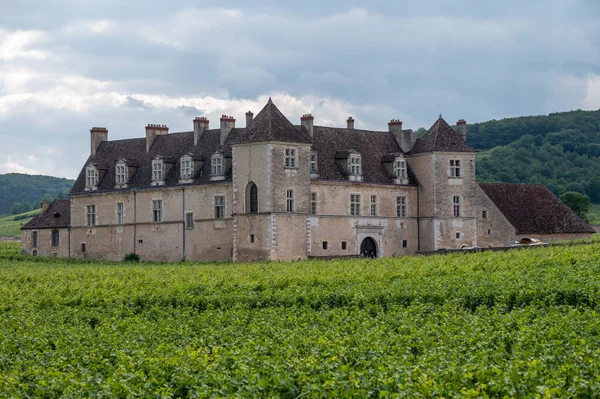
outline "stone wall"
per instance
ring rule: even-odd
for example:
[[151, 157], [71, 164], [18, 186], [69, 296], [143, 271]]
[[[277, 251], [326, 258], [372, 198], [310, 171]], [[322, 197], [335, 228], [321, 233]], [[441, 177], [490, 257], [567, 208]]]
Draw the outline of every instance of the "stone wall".
[[[173, 261], [187, 259], [212, 261], [217, 260], [231, 260], [232, 254], [231, 184], [222, 183], [201, 186], [140, 190], [135, 193], [130, 191], [116, 193], [73, 196], [71, 204], [72, 235], [71, 244], [73, 257], [120, 260], [130, 253], [137, 253], [142, 260]], [[225, 219], [215, 220], [215, 196], [225, 196]], [[162, 200], [163, 208], [162, 221], [157, 223], [153, 221], [153, 200]], [[96, 226], [87, 226], [86, 211], [88, 205], [96, 205]], [[124, 217], [123, 224], [117, 224], [117, 202], [124, 203]], [[193, 228], [184, 228], [184, 217], [189, 212], [193, 213]]]
[[477, 223], [478, 235], [478, 246], [483, 248], [488, 247], [496, 247], [509, 246], [513, 244], [515, 240], [516, 230], [505, 217], [479, 186], [477, 186], [477, 205], [478, 219]]
[[[21, 249], [27, 254], [31, 255], [46, 256], [69, 257], [69, 228], [61, 228], [59, 229], [48, 229], [26, 230], [21, 230]], [[59, 234], [59, 246], [52, 246], [52, 230], [57, 230]], [[38, 235], [38, 239], [37, 246], [34, 247], [32, 237], [34, 230]]]

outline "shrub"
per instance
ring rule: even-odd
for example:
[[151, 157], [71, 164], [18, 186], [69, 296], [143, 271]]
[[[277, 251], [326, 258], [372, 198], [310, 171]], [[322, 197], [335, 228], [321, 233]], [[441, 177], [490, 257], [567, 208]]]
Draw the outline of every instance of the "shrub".
[[140, 256], [134, 253], [130, 253], [126, 255], [124, 259], [125, 262], [139, 262], [140, 260]]

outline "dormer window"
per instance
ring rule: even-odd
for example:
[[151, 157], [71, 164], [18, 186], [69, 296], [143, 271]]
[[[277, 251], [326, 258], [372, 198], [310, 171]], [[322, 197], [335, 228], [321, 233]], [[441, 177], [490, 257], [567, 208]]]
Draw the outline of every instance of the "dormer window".
[[211, 160], [211, 180], [224, 180], [225, 176], [224, 157], [222, 152], [217, 152], [212, 155]]
[[121, 161], [119, 161], [116, 165], [116, 169], [115, 182], [117, 186], [121, 187], [125, 186], [128, 182], [128, 168], [125, 162]]
[[393, 162], [393, 170], [392, 170], [394, 182], [396, 184], [408, 184], [408, 180], [407, 165], [406, 159], [402, 156], [397, 156]]
[[349, 180], [356, 181], [362, 181], [362, 162], [361, 155], [357, 153], [351, 153], [348, 158], [348, 170]]
[[310, 155], [310, 171], [311, 177], [317, 177], [318, 172], [317, 165], [317, 153], [313, 151], [312, 151]]
[[98, 170], [96, 166], [92, 164], [86, 167], [86, 190], [96, 190], [98, 185]]
[[296, 168], [297, 166], [297, 154], [296, 149], [290, 148], [286, 148], [285, 151], [285, 168]]
[[180, 162], [180, 175], [182, 180], [191, 180], [194, 174], [194, 166], [192, 158], [190, 155], [185, 155], [181, 157]]
[[158, 157], [152, 161], [152, 184], [155, 185], [159, 185], [164, 184], [164, 162], [162, 158]]
[[397, 158], [394, 163], [394, 176], [397, 178], [404, 179], [402, 178], [407, 178], [407, 167], [406, 160], [403, 158]]

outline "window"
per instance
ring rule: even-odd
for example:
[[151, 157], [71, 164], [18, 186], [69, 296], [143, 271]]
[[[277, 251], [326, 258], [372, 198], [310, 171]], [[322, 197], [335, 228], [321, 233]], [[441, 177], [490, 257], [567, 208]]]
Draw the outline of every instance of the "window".
[[32, 231], [32, 235], [31, 237], [32, 247], [37, 248], [38, 246], [38, 231]]
[[211, 158], [212, 172], [212, 176], [223, 176], [224, 174], [223, 161], [223, 154], [221, 153], [214, 153]]
[[152, 180], [155, 182], [160, 182], [164, 180], [164, 164], [162, 159], [156, 159], [152, 161]]
[[126, 164], [123, 162], [119, 162], [116, 166], [116, 184], [119, 185], [124, 185], [128, 183], [128, 170]]
[[95, 226], [96, 224], [96, 209], [95, 205], [89, 205], [86, 207], [87, 225], [90, 226]]
[[341, 249], [343, 250], [347, 250], [347, 243], [346, 241], [342, 241], [341, 244]]
[[453, 196], [453, 213], [454, 217], [460, 217], [461, 213], [460, 210], [460, 196]]
[[484, 210], [482, 212], [482, 218], [487, 218], [487, 212], [488, 211]]
[[328, 248], [328, 243], [327, 241], [323, 241], [322, 244], [322, 248], [323, 250], [327, 250]]
[[224, 219], [225, 217], [225, 196], [215, 196], [215, 219]]
[[59, 234], [59, 230], [55, 229], [53, 229], [51, 235], [51, 245], [54, 246], [58, 246], [59, 244], [60, 235]]
[[296, 154], [296, 149], [289, 148], [285, 148], [285, 167], [288, 168], [296, 168], [297, 163]]
[[251, 213], [257, 213], [259, 208], [258, 203], [258, 190], [256, 185], [253, 181], [247, 184], [246, 193], [246, 212]]
[[360, 194], [351, 194], [350, 197], [350, 214], [353, 216], [360, 216]]
[[181, 158], [180, 163], [181, 169], [180, 173], [181, 175], [181, 179], [190, 179], [193, 177], [194, 171], [194, 165], [191, 157], [189, 156], [185, 156]]
[[406, 160], [402, 159], [396, 159], [394, 163], [394, 176], [397, 178], [406, 178], [407, 176], [407, 171]]
[[96, 188], [98, 184], [98, 170], [95, 165], [91, 165], [86, 168], [86, 188], [90, 189], [91, 188]]
[[311, 214], [316, 215], [317, 213], [317, 194], [313, 192], [312, 194], [311, 192]]
[[162, 222], [163, 216], [163, 204], [162, 200], [153, 200], [153, 222], [157, 223], [158, 222]]
[[370, 200], [370, 215], [373, 216], [377, 216], [377, 196], [375, 195], [371, 195]]
[[122, 202], [118, 202], [117, 205], [117, 224], [121, 225], [122, 224], [124, 223], [124, 203]]
[[461, 238], [461, 233], [459, 232], [456, 233], [456, 238], [457, 240]]
[[81, 252], [84, 253], [86, 252], [86, 243], [81, 243]]
[[399, 196], [397, 197], [396, 206], [396, 211], [397, 217], [406, 217], [407, 215], [407, 200], [406, 196]]
[[457, 178], [461, 176], [460, 169], [460, 160], [450, 160], [450, 177], [454, 177]]
[[187, 212], [185, 216], [186, 216], [185, 221], [185, 225], [186, 229], [193, 229], [194, 227], [194, 216], [193, 212]]
[[250, 243], [254, 243], [255, 241], [255, 236], [254, 234], [250, 234], [249, 237], [249, 241]]
[[402, 246], [403, 248], [407, 248], [408, 246], [408, 240], [402, 240]]
[[349, 158], [349, 165], [348, 169], [349, 171], [349, 175], [356, 176], [361, 176], [361, 155], [359, 154], [351, 154]]
[[491, 229], [488, 229], [487, 234], [490, 235], [491, 235]]
[[287, 190], [286, 197], [286, 208], [287, 212], [294, 212], [294, 194], [293, 190]]
[[317, 156], [316, 152], [311, 152], [310, 157], [310, 173], [313, 174], [317, 174]]

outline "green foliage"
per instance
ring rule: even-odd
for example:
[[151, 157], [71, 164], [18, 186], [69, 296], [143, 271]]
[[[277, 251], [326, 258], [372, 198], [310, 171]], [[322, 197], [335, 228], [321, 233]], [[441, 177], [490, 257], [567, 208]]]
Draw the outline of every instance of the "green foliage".
[[229, 265], [165, 264], [124, 265], [119, 262], [96, 262], [13, 256], [0, 257], [0, 397], [474, 397], [596, 397], [600, 395], [600, 335], [597, 321], [600, 302], [600, 244], [585, 245], [444, 256]]
[[66, 198], [74, 182], [68, 179], [37, 175], [30, 175], [13, 173], [7, 174], [0, 174], [0, 215], [4, 215], [13, 211], [13, 205], [26, 203], [32, 208], [26, 209], [16, 209], [17, 213], [21, 213], [29, 210], [38, 208], [43, 195], [48, 193], [54, 198]]
[[134, 253], [130, 253], [126, 255], [124, 259], [125, 262], [139, 262], [140, 260], [140, 256]]
[[51, 194], [47, 193], [43, 195], [41, 201], [45, 201], [49, 204], [53, 202], [54, 200], [53, 196]]
[[575, 191], [587, 195], [595, 203], [600, 203], [600, 136], [600, 111], [573, 111], [542, 116], [512, 118], [469, 125], [467, 139], [474, 148], [485, 151], [478, 156], [477, 177], [479, 181], [496, 181], [522, 183], [544, 184], [557, 196], [569, 191]]
[[35, 210], [14, 216], [0, 217], [0, 237], [20, 237], [20, 228], [32, 218], [40, 212], [40, 208]]
[[560, 196], [560, 200], [566, 205], [581, 218], [585, 219], [588, 211], [590, 210], [591, 204], [590, 200], [588, 196], [579, 192], [569, 191]]

